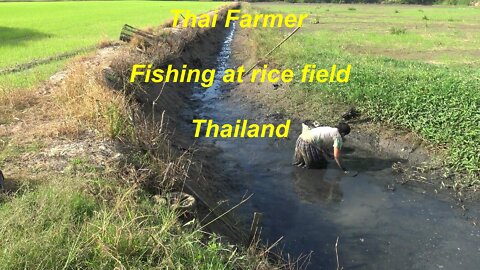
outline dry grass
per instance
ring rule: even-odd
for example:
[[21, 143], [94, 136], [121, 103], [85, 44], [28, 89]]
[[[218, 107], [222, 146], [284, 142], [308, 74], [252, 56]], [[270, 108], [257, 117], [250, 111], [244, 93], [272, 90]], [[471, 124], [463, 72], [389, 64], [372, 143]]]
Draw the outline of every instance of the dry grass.
[[52, 91], [53, 102], [56, 107], [47, 113], [52, 113], [51, 117], [63, 122], [63, 130], [59, 130], [59, 134], [72, 135], [78, 135], [87, 128], [92, 128], [104, 135], [115, 137], [122, 132], [113, 129], [119, 125], [127, 127], [128, 123], [122, 123], [126, 119], [129, 106], [128, 101], [128, 97], [120, 93], [114, 92], [105, 85], [96, 74], [99, 74], [98, 70], [92, 70], [84, 64], [80, 63], [73, 67], [73, 71], [62, 86]]
[[81, 59], [72, 63], [67, 76], [59, 86], [46, 84], [43, 88], [37, 89], [33, 88], [13, 91], [2, 91], [0, 95], [1, 106], [0, 111], [2, 118], [7, 120], [11, 127], [20, 123], [25, 127], [25, 133], [21, 136], [25, 138], [46, 137], [62, 137], [75, 138], [89, 130], [93, 130], [102, 135], [114, 137], [119, 133], [114, 130], [118, 125], [127, 124], [123, 122], [130, 107], [127, 96], [109, 89], [100, 77], [101, 71]]

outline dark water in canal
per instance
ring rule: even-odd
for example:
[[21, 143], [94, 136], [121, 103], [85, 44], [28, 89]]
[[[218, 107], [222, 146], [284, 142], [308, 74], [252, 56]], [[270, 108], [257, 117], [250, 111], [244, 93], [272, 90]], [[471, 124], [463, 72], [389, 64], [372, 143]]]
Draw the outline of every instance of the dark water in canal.
[[[424, 194], [411, 187], [398, 185], [394, 192], [384, 187], [392, 183], [395, 176], [391, 168], [393, 160], [382, 158], [366, 149], [358, 148], [347, 139], [345, 146], [348, 152], [344, 158], [345, 167], [359, 172], [357, 177], [347, 177], [331, 162], [326, 170], [305, 170], [290, 165], [296, 139], [300, 131], [300, 124], [292, 122], [289, 139], [262, 138], [258, 139], [241, 139], [201, 138], [198, 144], [220, 148], [219, 153], [211, 157], [236, 188], [229, 194], [233, 201], [239, 201], [245, 193], [253, 193], [252, 198], [240, 208], [240, 213], [251, 218], [254, 211], [263, 213], [262, 226], [262, 240], [271, 243], [284, 236], [281, 244], [284, 252], [296, 256], [312, 251], [311, 262], [308, 269], [336, 269], [335, 242], [339, 236], [339, 260], [343, 269], [480, 269], [480, 230], [463, 217], [463, 213], [451, 200], [438, 200], [435, 195]], [[198, 87], [193, 98], [199, 106], [194, 110], [197, 118], [212, 119], [219, 124], [228, 123], [233, 124], [238, 119], [248, 119], [252, 122], [270, 122], [263, 116], [259, 116], [251, 105], [233, 101], [226, 87], [220, 83], [222, 72], [229, 65], [230, 45], [234, 31], [228, 33], [218, 58], [217, 77], [215, 84], [207, 89]]]

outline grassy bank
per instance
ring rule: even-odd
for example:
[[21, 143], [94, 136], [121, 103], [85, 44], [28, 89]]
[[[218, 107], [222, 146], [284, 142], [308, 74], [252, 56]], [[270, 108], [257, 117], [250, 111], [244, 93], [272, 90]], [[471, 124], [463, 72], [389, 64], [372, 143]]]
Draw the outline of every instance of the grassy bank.
[[191, 175], [191, 156], [173, 148], [165, 128], [150, 123], [124, 93], [111, 91], [98, 76], [99, 72], [90, 65], [76, 64], [73, 72], [62, 85], [51, 89], [49, 94], [42, 94], [32, 90], [19, 91], [13, 96], [1, 96], [0, 110], [3, 116], [12, 113], [22, 118], [0, 125], [0, 166], [6, 177], [5, 189], [0, 192], [0, 231], [2, 235], [0, 242], [0, 269], [7, 269], [151, 269], [254, 269], [260, 266], [271, 269], [265, 257], [256, 251], [237, 245], [232, 245], [209, 231], [200, 220], [200, 216], [190, 214], [188, 219], [184, 213], [156, 199], [153, 195], [165, 197], [167, 193], [181, 189], [183, 181]]
[[148, 193], [134, 186], [123, 185], [113, 178], [68, 177], [56, 177], [38, 187], [29, 188], [25, 186], [14, 195], [2, 198], [0, 210], [2, 241], [2, 251], [0, 255], [0, 268], [5, 269], [128, 269], [134, 268], [187, 269], [248, 269], [253, 267], [253, 260], [237, 249], [220, 241], [219, 237], [212, 235], [208, 238], [194, 221], [189, 227], [184, 225], [179, 213], [155, 202]]
[[[199, 13], [207, 11], [224, 4], [220, 2], [209, 2], [183, 1], [179, 2], [167, 1], [90, 1], [86, 2], [32, 2], [0, 3], [0, 35], [2, 39], [0, 46], [0, 69], [8, 68], [16, 65], [30, 62], [36, 59], [42, 59], [63, 53], [94, 46], [102, 41], [118, 39], [122, 26], [126, 23], [138, 27], [158, 26], [164, 21], [172, 16], [170, 9], [189, 9]], [[9, 75], [0, 75], [0, 83], [3, 88], [31, 86], [47, 78], [64, 66], [66, 60], [61, 60]]]
[[[429, 38], [422, 39], [412, 38], [421, 34], [403, 35], [389, 32], [390, 24], [396, 27], [406, 27], [409, 34], [412, 24], [420, 24], [421, 16], [401, 16], [392, 23], [389, 18], [396, 16], [392, 9], [400, 9], [399, 14], [418, 12], [419, 7], [392, 7], [356, 5], [352, 11], [346, 6], [333, 6], [316, 5], [308, 7], [313, 15], [320, 15], [320, 24], [312, 24], [282, 46], [272, 60], [283, 66], [300, 68], [306, 63], [315, 63], [319, 66], [328, 68], [335, 64], [342, 66], [352, 63], [352, 72], [349, 83], [343, 84], [308, 84], [294, 83], [291, 91], [279, 92], [278, 100], [288, 99], [288, 101], [274, 103], [288, 111], [309, 110], [310, 117], [322, 117], [328, 107], [321, 104], [352, 104], [372, 119], [416, 132], [432, 145], [447, 149], [448, 155], [444, 161], [447, 167], [461, 174], [457, 179], [457, 186], [473, 186], [479, 184], [480, 165], [480, 152], [477, 144], [480, 140], [480, 91], [480, 74], [476, 60], [456, 59], [460, 62], [447, 60], [437, 64], [419, 57], [414, 59], [404, 59], [404, 55], [411, 51], [422, 52], [422, 48], [428, 48], [424, 55], [430, 55], [444, 47], [449, 49], [451, 56], [444, 59], [453, 59], [465, 49], [475, 45], [478, 41], [446, 39], [438, 46], [429, 43], [434, 40], [451, 34], [449, 30], [442, 31], [438, 28], [428, 27], [420, 30]], [[469, 22], [474, 29], [480, 27], [480, 22], [471, 19], [472, 14], [480, 12], [472, 9], [442, 8], [429, 7], [427, 17], [447, 20], [454, 14], [464, 14], [463, 23]], [[278, 32], [266, 30], [257, 32], [256, 40], [260, 48], [258, 55], [262, 55], [283, 38]], [[364, 21], [372, 19], [373, 8], [379, 13], [393, 14], [387, 18], [380, 16], [360, 28], [347, 22], [339, 25], [335, 24], [335, 29], [329, 28], [331, 17], [337, 21], [348, 20]], [[382, 49], [377, 49], [358, 53], [348, 48], [358, 45], [377, 44], [376, 48], [389, 46], [389, 54], [382, 56]], [[262, 10], [291, 10], [298, 12], [307, 6], [259, 5]], [[459, 30], [458, 36], [477, 35]], [[330, 17], [322, 17], [327, 11]], [[426, 14], [428, 8], [421, 7]], [[404, 12], [399, 8], [410, 9]]]
[[[228, 243], [226, 238], [217, 236], [206, 222], [212, 219], [210, 212], [200, 215], [202, 205], [188, 213], [178, 210], [166, 199], [169, 193], [183, 190], [185, 181], [203, 177], [193, 164], [199, 164], [188, 151], [176, 148], [166, 121], [163, 126], [146, 117], [133, 96], [127, 94], [126, 88], [138, 90], [134, 85], [123, 85], [116, 91], [106, 82], [102, 68], [116, 62], [118, 69], [112, 72], [126, 73], [131, 64], [125, 60], [136, 62], [147, 56], [138, 52], [133, 44], [120, 47], [104, 49], [103, 54], [96, 54], [76, 59], [70, 66], [65, 78], [55, 85], [46, 84], [40, 89], [28, 88], [8, 93], [0, 91], [0, 167], [5, 176], [5, 184], [0, 191], [0, 269], [7, 269], [214, 269], [277, 269], [269, 262], [266, 254], [255, 247], [248, 247]], [[161, 53], [150, 53], [148, 60], [159, 63], [200, 35], [193, 29], [189, 29], [175, 40], [174, 47], [161, 46]], [[106, 53], [110, 58], [102, 58]]]

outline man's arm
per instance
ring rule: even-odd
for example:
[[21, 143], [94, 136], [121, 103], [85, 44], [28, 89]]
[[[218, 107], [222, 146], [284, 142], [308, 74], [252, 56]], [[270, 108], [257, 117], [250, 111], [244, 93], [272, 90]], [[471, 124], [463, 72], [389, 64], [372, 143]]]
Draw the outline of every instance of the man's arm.
[[340, 149], [338, 147], [334, 147], [334, 158], [336, 162], [339, 167], [339, 168], [345, 172], [347, 171], [346, 168], [343, 167], [340, 161], [340, 157], [341, 153]]

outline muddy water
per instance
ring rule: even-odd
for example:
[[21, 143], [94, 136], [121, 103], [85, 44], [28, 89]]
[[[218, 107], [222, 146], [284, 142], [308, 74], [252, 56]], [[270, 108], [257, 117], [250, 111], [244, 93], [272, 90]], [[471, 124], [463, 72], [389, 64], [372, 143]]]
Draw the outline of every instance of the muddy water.
[[[394, 183], [395, 176], [391, 168], [393, 159], [383, 158], [378, 154], [356, 146], [354, 139], [345, 143], [346, 150], [345, 165], [350, 169], [359, 171], [358, 177], [344, 176], [332, 162], [326, 170], [307, 170], [291, 166], [295, 140], [299, 133], [299, 123], [292, 123], [294, 127], [290, 131], [290, 138], [286, 140], [272, 139], [225, 139], [203, 138], [198, 141], [199, 146], [219, 149], [205, 161], [215, 163], [232, 187], [229, 197], [238, 202], [245, 193], [254, 193], [253, 197], [240, 210], [240, 215], [250, 218], [254, 211], [263, 213], [263, 242], [271, 243], [284, 236], [281, 246], [286, 253], [296, 256], [312, 252], [309, 269], [336, 269], [337, 265], [335, 249], [335, 241], [339, 237], [338, 249], [340, 264], [344, 269], [480, 269], [480, 230], [463, 217], [463, 212], [450, 200], [441, 200], [418, 189], [397, 185], [393, 192], [390, 188]], [[197, 118], [212, 119], [217, 123], [234, 123], [238, 119], [248, 119], [255, 122], [277, 122], [258, 113], [258, 109], [232, 98], [228, 87], [220, 83], [222, 72], [229, 64], [230, 46], [234, 31], [227, 34], [218, 62], [216, 83], [208, 89], [197, 87], [193, 99], [197, 103], [194, 114]]]

